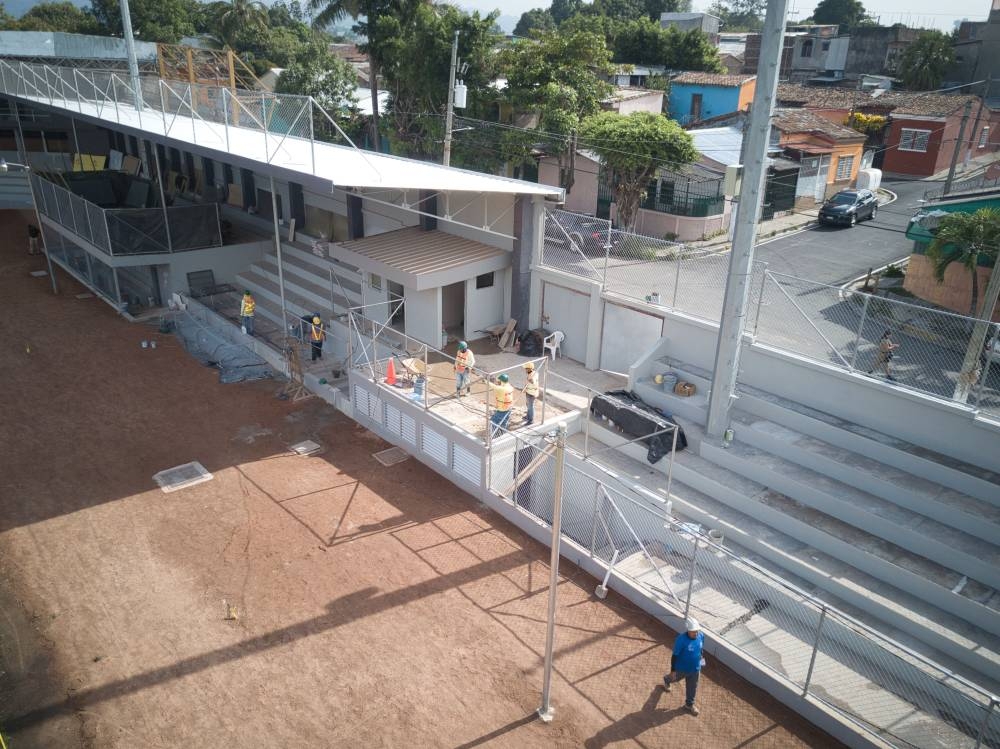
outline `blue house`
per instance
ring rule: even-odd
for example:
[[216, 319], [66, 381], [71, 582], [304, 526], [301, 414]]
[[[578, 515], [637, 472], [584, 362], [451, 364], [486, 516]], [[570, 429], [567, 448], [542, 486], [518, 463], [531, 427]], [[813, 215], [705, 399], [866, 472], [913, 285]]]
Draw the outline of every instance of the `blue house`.
[[750, 105], [754, 96], [756, 75], [739, 75], [696, 72], [683, 72], [670, 81], [669, 102], [669, 116], [682, 124], [687, 124], [739, 111], [745, 111]]

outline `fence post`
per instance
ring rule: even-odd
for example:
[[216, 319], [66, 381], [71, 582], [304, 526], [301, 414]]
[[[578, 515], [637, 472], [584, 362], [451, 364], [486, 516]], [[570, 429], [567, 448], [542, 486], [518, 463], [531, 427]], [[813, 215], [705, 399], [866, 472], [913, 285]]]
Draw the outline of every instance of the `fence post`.
[[[166, 120], [166, 109], [163, 90], [164, 86], [162, 79], [158, 79], [159, 96], [161, 105], [161, 111], [163, 123], [163, 129], [164, 135], [168, 135], [168, 132]], [[155, 143], [153, 151], [155, 152]]]
[[602, 286], [604, 291], [607, 291], [607, 284], [608, 268], [610, 260], [611, 240], [611, 233], [610, 224], [609, 222], [608, 236], [608, 240], [605, 246], [605, 262], [602, 279]]
[[589, 445], [591, 414], [592, 400], [593, 396], [592, 392], [588, 389], [587, 409], [583, 416], [585, 420], [584, 425], [584, 429], [585, 433], [584, 438], [584, 460], [589, 456]]
[[557, 432], [555, 457], [553, 509], [550, 566], [549, 591], [543, 677], [542, 702], [538, 710], [539, 718], [545, 723], [551, 722], [554, 712], [550, 704], [551, 677], [552, 675], [556, 602], [558, 586], [558, 571], [560, 555], [561, 525], [561, 516], [565, 457], [566, 425], [560, 425]]
[[424, 373], [423, 406], [425, 411], [428, 410], [428, 403], [429, 397], [428, 393], [429, 389], [429, 372], [428, 355], [429, 345], [425, 343], [424, 346], [423, 356], [424, 360]]
[[759, 321], [764, 298], [764, 293], [767, 276], [767, 262], [762, 262], [762, 277], [760, 289], [758, 297], [757, 307], [755, 311], [755, 317], [753, 331], [753, 339], [756, 340], [758, 333]]
[[[490, 417], [490, 408], [489, 404], [492, 387], [491, 381], [488, 377], [484, 378], [486, 382], [485, 401], [486, 429], [486, 444], [488, 449], [491, 449], [492, 441], [492, 425]], [[471, 378], [472, 371], [468, 370]]]
[[991, 699], [984, 718], [979, 728], [977, 739], [974, 749], [979, 749], [982, 745], [985, 733], [993, 713], [993, 711], [997, 704], [997, 700], [994, 698]]
[[117, 90], [115, 83], [117, 78], [113, 72], [109, 81], [113, 99], [115, 110], [116, 122], [120, 123], [120, 116], [118, 107]]
[[309, 126], [312, 173], [315, 175], [316, 171], [315, 154], [315, 140], [314, 131], [313, 108], [315, 103], [311, 95], [308, 100], [309, 112]]
[[802, 696], [807, 696], [813, 673], [823, 626], [827, 613], [827, 608], [824, 604], [821, 609], [819, 621], [818, 621], [816, 633], [806, 677], [802, 692]]
[[190, 115], [192, 124], [192, 130], [193, 142], [197, 145], [195, 115], [195, 111], [193, 97], [193, 87], [190, 82], [188, 85]]
[[542, 371], [541, 384], [541, 389], [542, 401], [540, 418], [543, 425], [545, 422], [546, 408], [546, 404], [548, 396], [546, 388], [547, 377], [547, 373], [549, 366], [549, 360], [546, 358], [545, 366]]
[[856, 370], [856, 365], [860, 343], [870, 303], [871, 295], [866, 294], [864, 300], [862, 313], [854, 345], [853, 353], [850, 366], [850, 371]]
[[986, 340], [992, 342], [989, 346], [989, 353], [980, 379], [976, 397], [975, 405], [977, 409], [979, 408], [983, 392], [994, 360], [996, 348], [1000, 345], [1000, 326], [993, 324], [994, 331], [991, 337], [988, 332]]
[[229, 116], [227, 99], [228, 89], [223, 87], [222, 92], [222, 97], [224, 120], [224, 124], [226, 148], [227, 154], [229, 151], [229, 124], [228, 126]]
[[691, 568], [684, 612], [684, 618], [688, 619], [691, 604], [696, 568], [696, 560], [699, 543], [697, 536], [693, 536], [693, 541], [694, 545], [692, 555], [691, 564]]
[[677, 307], [677, 296], [679, 288], [679, 279], [682, 260], [684, 252], [684, 245], [681, 244], [678, 251], [675, 255], [675, 276], [673, 288], [673, 292], [671, 306], [675, 311]]
[[601, 488], [600, 483], [596, 483], [595, 488], [594, 505], [590, 547], [590, 554], [593, 558], [595, 551], [597, 526], [599, 517]]

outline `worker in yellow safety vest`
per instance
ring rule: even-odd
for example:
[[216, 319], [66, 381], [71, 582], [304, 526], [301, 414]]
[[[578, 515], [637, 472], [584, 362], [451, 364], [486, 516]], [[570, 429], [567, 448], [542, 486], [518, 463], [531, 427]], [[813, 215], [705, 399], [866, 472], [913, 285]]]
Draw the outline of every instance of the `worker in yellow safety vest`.
[[313, 318], [310, 328], [311, 360], [315, 361], [322, 358], [322, 349], [326, 334], [322, 324], [321, 320], [318, 316]]
[[469, 380], [472, 369], [475, 364], [475, 357], [465, 341], [461, 341], [458, 345], [458, 350], [455, 359], [454, 369], [456, 376], [456, 390], [458, 397], [461, 397], [463, 389], [468, 392], [472, 389]]
[[502, 429], [507, 428], [514, 397], [514, 390], [509, 381], [509, 377], [505, 372], [498, 376], [497, 381], [492, 387], [493, 391], [495, 410], [490, 420], [494, 427], [493, 434], [495, 435]]
[[526, 401], [526, 414], [523, 426], [528, 426], [533, 423], [534, 415], [534, 407], [535, 399], [539, 396], [540, 392], [538, 376], [533, 362], [529, 362], [523, 365], [526, 377], [526, 384], [522, 391], [524, 393]]
[[241, 324], [244, 333], [253, 336], [254, 332], [254, 319], [256, 303], [254, 298], [249, 290], [245, 290], [240, 307], [240, 316]]

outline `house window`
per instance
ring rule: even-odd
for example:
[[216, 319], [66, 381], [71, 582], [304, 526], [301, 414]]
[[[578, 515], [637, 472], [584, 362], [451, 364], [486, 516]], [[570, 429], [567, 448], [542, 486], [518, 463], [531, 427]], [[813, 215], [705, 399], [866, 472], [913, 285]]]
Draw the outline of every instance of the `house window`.
[[495, 282], [495, 273], [493, 272], [483, 274], [476, 276], [476, 289], [484, 289], [493, 287]]
[[988, 140], [989, 130], [989, 126], [982, 128], [979, 139], [977, 148], [985, 148]]
[[829, 39], [821, 42], [821, 49], [824, 53], [825, 52], [829, 51], [830, 47], [830, 43]]
[[931, 132], [930, 130], [902, 128], [901, 133], [899, 150], [905, 151], [926, 152]]
[[380, 276], [371, 272], [369, 275], [369, 284], [372, 289], [378, 290], [382, 290], [382, 280]]
[[849, 180], [851, 176], [853, 167], [854, 155], [842, 156], [839, 157], [836, 171], [835, 180], [840, 181]]
[[804, 58], [812, 56], [814, 42], [810, 39], [806, 39], [802, 45], [800, 56]]

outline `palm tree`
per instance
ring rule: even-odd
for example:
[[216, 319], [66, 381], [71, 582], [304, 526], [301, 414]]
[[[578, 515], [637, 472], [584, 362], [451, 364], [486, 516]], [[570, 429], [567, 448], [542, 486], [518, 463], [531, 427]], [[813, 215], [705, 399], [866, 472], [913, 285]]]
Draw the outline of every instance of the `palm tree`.
[[219, 15], [219, 37], [226, 47], [233, 48], [236, 39], [241, 30], [245, 29], [256, 30], [264, 30], [267, 25], [267, 10], [263, 3], [256, 0], [232, 0]]
[[[972, 386], [978, 380], [980, 357], [1000, 291], [1000, 265], [997, 261], [1000, 247], [1000, 208], [981, 208], [971, 213], [951, 213], [943, 218], [926, 254], [932, 263], [935, 276], [939, 283], [943, 282], [946, 270], [954, 262], [960, 263], [971, 275], [970, 317], [977, 318], [956, 388], [954, 397], [963, 402], [967, 399]], [[993, 262], [994, 266], [981, 309], [979, 302], [978, 268], [982, 257]]]
[[380, 40], [376, 38], [377, 20], [382, 16], [395, 16], [405, 23], [406, 19], [411, 18], [416, 7], [431, 0], [308, 0], [308, 7], [314, 15], [313, 24], [314, 28], [323, 29], [349, 16], [357, 22], [360, 16], [365, 18], [364, 22], [357, 23], [356, 30], [366, 35], [368, 41], [363, 47], [369, 58], [370, 83], [372, 108], [371, 129], [373, 144], [376, 151], [380, 150], [378, 123], [379, 118], [378, 99], [378, 73], [381, 68]]

